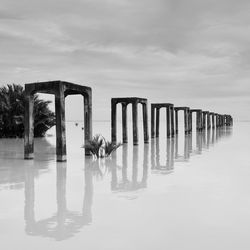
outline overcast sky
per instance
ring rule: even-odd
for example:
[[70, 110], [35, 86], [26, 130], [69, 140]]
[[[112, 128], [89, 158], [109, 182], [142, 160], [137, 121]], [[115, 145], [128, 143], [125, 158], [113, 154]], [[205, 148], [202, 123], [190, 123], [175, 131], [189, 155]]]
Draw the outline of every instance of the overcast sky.
[[[0, 0], [0, 84], [13, 83], [25, 83], [59, 79], [93, 87], [94, 119], [110, 119], [110, 97], [135, 96], [148, 98], [150, 102], [171, 102], [178, 106], [182, 105], [223, 113], [230, 113], [237, 119], [250, 119], [250, 0], [244, 0], [66, 0]], [[75, 119], [78, 114], [74, 112], [79, 103], [71, 99], [68, 105], [72, 111], [68, 115], [68, 119]]]

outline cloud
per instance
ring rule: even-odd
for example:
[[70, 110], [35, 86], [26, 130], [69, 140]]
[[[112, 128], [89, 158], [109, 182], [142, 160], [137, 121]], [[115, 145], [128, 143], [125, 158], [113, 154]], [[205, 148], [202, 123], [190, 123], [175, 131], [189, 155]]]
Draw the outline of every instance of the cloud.
[[[23, 83], [28, 82], [61, 79], [91, 85], [94, 91], [94, 102], [96, 109], [96, 117], [109, 116], [109, 99], [113, 96], [143, 95], [153, 101], [181, 103], [183, 105], [201, 105], [208, 108], [216, 109], [215, 103], [224, 112], [231, 111], [242, 120], [247, 115], [237, 111], [244, 110], [246, 103], [246, 98], [250, 96], [248, 83], [249, 75], [250, 52], [249, 48], [250, 36], [249, 28], [250, 18], [249, 14], [250, 2], [246, 0], [188, 0], [146, 0], [142, 1], [122, 0], [43, 0], [25, 0], [21, 1], [7, 0], [1, 0], [0, 19], [0, 71], [2, 83], [15, 82]], [[103, 112], [103, 107], [106, 107], [107, 113]]]

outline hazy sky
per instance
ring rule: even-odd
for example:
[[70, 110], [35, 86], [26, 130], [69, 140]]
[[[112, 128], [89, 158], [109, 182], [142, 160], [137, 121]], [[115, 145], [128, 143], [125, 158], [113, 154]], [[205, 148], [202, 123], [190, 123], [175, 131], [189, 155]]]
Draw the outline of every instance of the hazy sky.
[[[214, 111], [221, 113], [230, 113], [237, 119], [250, 119], [250, 0], [244, 0], [63, 0], [0, 0], [0, 67], [1, 85], [14, 82], [23, 84], [29, 82], [53, 80], [59, 79], [89, 86], [93, 89], [94, 119], [110, 119], [110, 98], [122, 96], [137, 96], [149, 98], [149, 102], [172, 102], [177, 106], [182, 105]], [[68, 105], [71, 111], [68, 115], [69, 120], [77, 117], [77, 107], [80, 103], [71, 99]]]

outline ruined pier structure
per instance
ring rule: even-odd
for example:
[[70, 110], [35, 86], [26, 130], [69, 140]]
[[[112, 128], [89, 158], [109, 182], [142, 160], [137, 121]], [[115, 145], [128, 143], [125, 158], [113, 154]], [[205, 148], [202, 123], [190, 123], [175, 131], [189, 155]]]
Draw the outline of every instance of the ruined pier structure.
[[175, 132], [174, 123], [174, 105], [170, 103], [155, 103], [151, 104], [151, 138], [158, 137], [159, 137], [160, 118], [160, 110], [161, 108], [165, 108], [166, 110], [166, 123], [167, 137], [169, 137], [174, 136]]
[[196, 113], [196, 129], [199, 133], [207, 129], [207, 130], [212, 129], [218, 128], [224, 126], [230, 126], [233, 124], [233, 120], [232, 116], [226, 114], [224, 115], [219, 114], [212, 112], [207, 111], [203, 111], [200, 109], [191, 109], [188, 107], [174, 107], [174, 105], [170, 103], [151, 103], [151, 138], [159, 137], [160, 109], [162, 108], [166, 108], [166, 123], [167, 137], [173, 137], [178, 134], [178, 111], [184, 111], [184, 129], [186, 135], [192, 133], [193, 117], [193, 113]]
[[[34, 111], [33, 113], [34, 106], [34, 94], [39, 93], [53, 94], [55, 97], [56, 129], [56, 149], [57, 161], [66, 161], [66, 145], [65, 122], [65, 98], [69, 95], [76, 95], [78, 94], [84, 96], [84, 131], [85, 143], [92, 138], [92, 91], [90, 87], [88, 87], [71, 83], [62, 81], [51, 81], [47, 82], [39, 82], [35, 83], [25, 84], [25, 113], [24, 124], [25, 128], [24, 147], [24, 159], [34, 159]], [[89, 150], [85, 149], [85, 155], [90, 155]]]
[[112, 98], [111, 101], [111, 132], [112, 142], [116, 143], [117, 141], [117, 104], [121, 104], [122, 106], [122, 125], [123, 143], [127, 143], [128, 139], [127, 134], [127, 106], [128, 104], [132, 104], [132, 113], [133, 139], [133, 143], [134, 145], [138, 145], [138, 104], [142, 104], [143, 119], [144, 139], [144, 143], [148, 143], [149, 141], [148, 128], [148, 114], [147, 99], [143, 98], [133, 97], [128, 97], [126, 98]]

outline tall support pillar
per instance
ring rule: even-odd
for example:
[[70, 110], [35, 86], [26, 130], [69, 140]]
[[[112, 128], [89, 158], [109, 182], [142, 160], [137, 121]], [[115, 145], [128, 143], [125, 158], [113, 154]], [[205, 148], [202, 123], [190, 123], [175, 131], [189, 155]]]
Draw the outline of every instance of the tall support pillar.
[[171, 118], [171, 135], [173, 138], [175, 134], [174, 121], [174, 107], [172, 107], [170, 108]]
[[65, 101], [64, 92], [61, 86], [58, 91], [55, 95], [55, 102], [56, 122], [56, 149], [57, 161], [66, 161], [66, 139], [65, 120]]
[[[25, 94], [25, 113], [24, 120], [25, 126], [24, 147], [24, 158], [27, 159], [33, 159], [34, 157], [34, 96], [30, 94]], [[25, 91], [27, 92], [26, 88]]]
[[156, 110], [156, 137], [158, 138], [159, 137], [159, 133], [160, 119], [160, 108], [157, 107]]
[[153, 105], [151, 105], [151, 138], [154, 138], [155, 136], [155, 109]]
[[189, 109], [189, 113], [188, 111], [189, 115], [188, 114], [189, 117], [189, 133], [192, 133], [192, 113]]
[[126, 103], [122, 103], [122, 129], [123, 139], [123, 143], [127, 143], [128, 142], [127, 135], [127, 105]]
[[112, 99], [111, 102], [111, 135], [112, 139], [111, 139], [113, 143], [116, 143], [117, 141], [117, 120], [116, 115], [117, 117], [117, 110], [116, 112], [117, 106], [116, 102]]
[[178, 133], [178, 110], [175, 109], [175, 132], [177, 136]]
[[186, 108], [184, 111], [184, 122], [185, 134], [188, 134], [188, 112]]
[[207, 113], [207, 129], [210, 129], [211, 127], [211, 117], [210, 113]]
[[212, 115], [212, 129], [216, 128], [215, 127], [215, 120], [214, 117], [215, 119], [215, 114], [213, 112]]
[[200, 112], [196, 112], [196, 131], [199, 131], [200, 129]]
[[133, 130], [133, 143], [134, 145], [138, 145], [138, 102], [136, 101], [132, 103], [132, 114]]
[[171, 135], [170, 124], [170, 107], [166, 107], [166, 125], [167, 137], [168, 139]]
[[[88, 95], [84, 96], [84, 128], [85, 143], [92, 139], [92, 93], [90, 92], [89, 91]], [[91, 155], [91, 153], [89, 149], [85, 148], [85, 155]]]
[[202, 115], [202, 129], [205, 130], [206, 126], [206, 113], [203, 112]]
[[203, 114], [201, 110], [199, 113], [199, 131], [202, 131], [203, 129], [203, 124], [202, 126], [203, 118]]
[[149, 139], [148, 124], [148, 111], [147, 102], [142, 104], [143, 114], [143, 120], [144, 136], [144, 143], [149, 143]]

